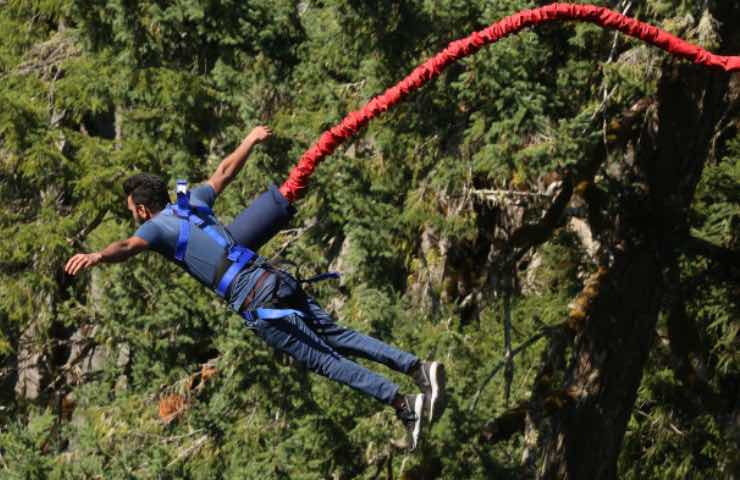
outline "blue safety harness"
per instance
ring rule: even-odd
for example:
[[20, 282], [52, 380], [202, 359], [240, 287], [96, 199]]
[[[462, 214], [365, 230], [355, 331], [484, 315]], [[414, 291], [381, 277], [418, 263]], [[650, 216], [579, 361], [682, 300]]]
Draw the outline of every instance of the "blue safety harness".
[[[183, 180], [177, 180], [177, 202], [173, 205], [169, 205], [163, 210], [163, 214], [176, 216], [181, 220], [174, 258], [178, 262], [186, 268], [185, 257], [192, 225], [202, 230], [227, 251], [226, 257], [231, 263], [219, 281], [215, 289], [219, 296], [225, 298], [231, 284], [242, 269], [257, 257], [256, 253], [248, 248], [234, 243], [228, 238], [221, 234], [214, 224], [214, 213], [208, 206], [191, 205], [187, 181]], [[259, 308], [241, 313], [247, 321], [254, 321], [255, 317], [265, 320], [277, 319], [292, 315], [304, 316], [303, 312], [292, 309], [276, 309]], [[305, 281], [306, 283], [318, 281], [330, 278], [337, 278], [338, 274], [332, 272], [322, 274]]]
[[212, 210], [207, 206], [196, 206], [190, 204], [190, 194], [186, 180], [177, 180], [177, 201], [175, 205], [168, 205], [163, 212], [166, 215], [173, 215], [181, 219], [179, 232], [174, 255], [175, 260], [184, 265], [186, 251], [190, 237], [191, 226], [194, 225], [202, 230], [221, 246], [228, 250], [226, 258], [232, 263], [221, 278], [215, 289], [219, 296], [225, 297], [231, 284], [239, 272], [252, 260], [257, 257], [255, 252], [243, 246], [235, 244], [229, 239], [221, 234], [214, 226]]

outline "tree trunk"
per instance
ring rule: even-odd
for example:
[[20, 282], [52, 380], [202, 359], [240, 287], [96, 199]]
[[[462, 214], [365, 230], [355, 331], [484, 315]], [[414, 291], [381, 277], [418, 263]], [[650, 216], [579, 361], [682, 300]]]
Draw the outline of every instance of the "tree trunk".
[[[634, 147], [636, 162], [630, 176], [633, 181], [625, 188], [618, 205], [619, 213], [605, 235], [611, 239], [611, 260], [595, 274], [575, 301], [569, 319], [575, 335], [567, 367], [557, 385], [570, 400], [552, 415], [542, 415], [537, 406], [544, 403], [543, 395], [553, 389], [536, 385], [526, 423], [525, 465], [529, 476], [539, 479], [617, 479], [617, 463], [627, 423], [635, 401], [646, 361], [654, 341], [656, 323], [666, 292], [673, 288], [669, 271], [677, 256], [678, 245], [687, 235], [687, 216], [695, 190], [723, 116], [733, 107], [728, 91], [730, 76], [674, 62], [665, 68], [658, 89], [658, 110], [654, 125], [649, 124]], [[729, 17], [718, 20], [729, 22]]]

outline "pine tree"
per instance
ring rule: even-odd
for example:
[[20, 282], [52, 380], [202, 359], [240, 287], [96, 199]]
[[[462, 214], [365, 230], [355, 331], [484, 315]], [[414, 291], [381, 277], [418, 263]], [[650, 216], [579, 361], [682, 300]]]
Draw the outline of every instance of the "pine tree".
[[[450, 377], [448, 411], [412, 457], [393, 446], [401, 431], [392, 412], [273, 353], [212, 295], [153, 253], [72, 279], [61, 273], [64, 262], [73, 252], [94, 250], [133, 232], [120, 184], [132, 172], [143, 171], [201, 182], [254, 124], [269, 123], [277, 135], [253, 154], [242, 174], [216, 203], [216, 213], [227, 222], [270, 183], [277, 183], [318, 135], [452, 41], [512, 13], [545, 2], [421, 1], [224, 2], [10, 1], [0, 3], [0, 345], [0, 470], [4, 478], [730, 478], [736, 469], [737, 354], [740, 145], [737, 128], [737, 83], [732, 76], [709, 72], [592, 25], [563, 22], [521, 32], [453, 65], [432, 83], [378, 119], [319, 167], [292, 227], [263, 248], [262, 255], [281, 254], [301, 265], [301, 273], [340, 270], [341, 283], [313, 286], [312, 293], [344, 323], [425, 357], [444, 360]], [[732, 28], [740, 19], [733, 2], [598, 2], [665, 29], [715, 52], [740, 53]], [[409, 390], [410, 380], [382, 370]]]

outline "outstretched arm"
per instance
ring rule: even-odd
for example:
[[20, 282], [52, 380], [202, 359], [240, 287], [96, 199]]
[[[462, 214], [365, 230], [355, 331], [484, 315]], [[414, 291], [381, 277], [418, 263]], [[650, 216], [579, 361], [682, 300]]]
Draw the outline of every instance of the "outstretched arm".
[[127, 239], [115, 242], [109, 245], [102, 251], [88, 254], [81, 253], [73, 256], [69, 259], [65, 266], [65, 272], [73, 276], [82, 270], [94, 267], [102, 262], [109, 263], [122, 262], [148, 248], [147, 240], [134, 236]]
[[267, 126], [256, 126], [244, 139], [237, 149], [223, 160], [209, 179], [208, 182], [217, 195], [232, 181], [242, 168], [254, 145], [262, 142], [271, 136], [272, 132]]

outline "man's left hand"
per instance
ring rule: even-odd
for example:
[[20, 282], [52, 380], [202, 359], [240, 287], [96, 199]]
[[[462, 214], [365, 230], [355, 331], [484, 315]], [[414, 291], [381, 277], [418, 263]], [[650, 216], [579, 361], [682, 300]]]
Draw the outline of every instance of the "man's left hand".
[[97, 266], [101, 261], [103, 256], [99, 253], [95, 253], [87, 254], [81, 253], [75, 255], [69, 259], [65, 266], [65, 272], [70, 275], [74, 276], [82, 270]]

